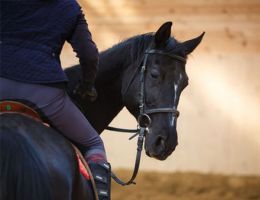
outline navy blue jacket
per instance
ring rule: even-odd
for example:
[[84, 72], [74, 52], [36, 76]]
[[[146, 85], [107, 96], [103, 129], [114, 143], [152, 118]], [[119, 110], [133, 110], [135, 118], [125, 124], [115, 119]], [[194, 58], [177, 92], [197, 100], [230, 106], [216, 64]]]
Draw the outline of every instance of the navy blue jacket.
[[0, 77], [31, 83], [55, 83], [67, 81], [67, 78], [61, 67], [60, 58], [60, 53], [66, 40], [70, 42], [79, 59], [82, 68], [83, 78], [87, 81], [94, 81], [96, 76], [98, 61], [98, 51], [95, 44], [92, 39], [86, 21], [79, 5], [75, 0], [1, 0], [1, 20], [0, 29], [1, 33], [0, 44]]

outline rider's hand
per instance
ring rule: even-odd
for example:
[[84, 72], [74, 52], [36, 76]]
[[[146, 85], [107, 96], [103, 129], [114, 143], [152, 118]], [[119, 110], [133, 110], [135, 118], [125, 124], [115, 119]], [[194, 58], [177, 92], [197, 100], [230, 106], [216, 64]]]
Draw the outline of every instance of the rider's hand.
[[78, 96], [83, 99], [86, 99], [92, 102], [94, 102], [96, 100], [97, 96], [97, 92], [93, 83], [91, 82], [85, 81], [83, 81], [79, 83], [76, 87], [73, 92], [74, 95]]

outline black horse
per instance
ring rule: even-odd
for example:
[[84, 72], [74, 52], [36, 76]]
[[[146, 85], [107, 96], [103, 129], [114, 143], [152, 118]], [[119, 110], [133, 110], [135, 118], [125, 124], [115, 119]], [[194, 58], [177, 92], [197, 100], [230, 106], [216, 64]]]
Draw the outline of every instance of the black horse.
[[[100, 134], [124, 106], [137, 118], [141, 118], [140, 123], [144, 123], [147, 131], [145, 142], [145, 148], [147, 155], [160, 160], [166, 159], [174, 150], [177, 144], [177, 136], [176, 125], [178, 114], [177, 107], [182, 90], [188, 85], [188, 79], [185, 69], [187, 55], [193, 51], [201, 41], [203, 34], [196, 38], [182, 43], [171, 37], [171, 22], [167, 22], [161, 26], [155, 34], [151, 33], [135, 36], [101, 53], [99, 71], [97, 78], [96, 86], [99, 94], [97, 100], [93, 103], [78, 97], [73, 96], [72, 92], [81, 78], [80, 65], [64, 70], [69, 78], [68, 92], [81, 108], [84, 114]], [[18, 114], [0, 114], [0, 199], [11, 200], [35, 199], [39, 200], [52, 199], [75, 200], [92, 198], [87, 189], [91, 189], [91, 185], [86, 182], [78, 170], [77, 158], [74, 151], [69, 142], [55, 131], [33, 120]]]
[[[178, 114], [177, 108], [182, 90], [188, 85], [188, 77], [185, 70], [185, 66], [187, 55], [193, 51], [202, 40], [204, 33], [197, 38], [181, 43], [171, 36], [171, 22], [167, 22], [161, 26], [155, 34], [150, 33], [133, 37], [101, 53], [100, 58], [100, 67], [97, 79], [96, 85], [99, 96], [97, 100], [92, 103], [71, 95], [82, 108], [84, 114], [97, 131], [101, 133], [121, 110], [125, 106], [137, 120], [140, 115], [140, 101], [143, 101], [144, 111], [142, 114], [148, 113], [151, 120], [149, 128], [149, 134], [146, 135], [145, 142], [146, 155], [162, 160], [166, 159], [174, 150], [177, 144], [178, 144], [176, 126]], [[80, 80], [81, 74], [80, 65], [66, 69], [65, 71], [70, 80], [68, 89], [70, 94]], [[147, 67], [144, 73], [143, 81], [139, 81], [142, 75], [141, 68], [142, 64]], [[142, 92], [142, 83], [144, 81], [144, 91]]]

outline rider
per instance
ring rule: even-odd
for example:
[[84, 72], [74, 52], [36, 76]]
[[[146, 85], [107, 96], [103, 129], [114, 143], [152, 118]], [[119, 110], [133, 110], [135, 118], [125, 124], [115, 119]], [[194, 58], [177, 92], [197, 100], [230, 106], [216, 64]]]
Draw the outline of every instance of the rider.
[[72, 102], [65, 91], [65, 87], [68, 80], [61, 67], [60, 60], [60, 53], [65, 41], [69, 42], [76, 53], [82, 68], [82, 80], [75, 91], [76, 94], [94, 101], [97, 95], [94, 85], [98, 66], [98, 51], [96, 46], [92, 39], [87, 23], [80, 7], [76, 0], [1, 0], [0, 56], [0, 99], [21, 99], [31, 102], [45, 114], [50, 122], [51, 125], [76, 144], [83, 151], [84, 156], [90, 167], [94, 175], [98, 175], [102, 178], [101, 182], [96, 181], [99, 197], [101, 199], [110, 199], [110, 166], [106, 159], [105, 149], [101, 138], [78, 108]]

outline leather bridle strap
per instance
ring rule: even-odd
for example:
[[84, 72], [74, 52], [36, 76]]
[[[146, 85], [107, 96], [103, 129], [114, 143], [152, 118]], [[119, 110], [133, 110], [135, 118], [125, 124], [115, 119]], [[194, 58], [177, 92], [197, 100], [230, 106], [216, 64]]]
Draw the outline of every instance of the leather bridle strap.
[[177, 55], [164, 52], [160, 50], [152, 49], [148, 50], [146, 50], [145, 54], [157, 54], [166, 55], [166, 56], [178, 61], [179, 61], [185, 64], [186, 63], [186, 59], [183, 57]]
[[125, 182], [121, 180], [112, 172], [111, 173], [111, 177], [119, 184], [123, 186], [129, 185], [132, 184], [137, 184], [134, 181], [138, 173], [141, 158], [141, 154], [143, 147], [143, 143], [146, 131], [144, 127], [143, 126], [140, 130], [137, 142], [137, 152], [136, 157], [134, 170], [132, 176], [129, 180], [130, 181]]
[[[130, 181], [125, 182], [121, 180], [112, 172], [111, 173], [111, 177], [119, 184], [123, 186], [129, 185], [131, 184], [135, 184], [135, 182], [134, 181], [138, 173], [141, 157], [141, 151], [142, 153], [144, 139], [147, 127], [143, 127], [141, 126], [139, 131], [137, 143], [137, 152], [136, 157], [134, 170], [132, 176], [129, 180]], [[140, 113], [138, 119], [138, 124], [140, 127], [140, 122], [139, 120], [140, 116], [144, 116], [143, 112], [144, 110], [144, 102], [143, 104], [144, 96], [144, 75], [146, 67], [147, 60], [148, 58], [148, 54], [145, 54], [143, 65], [141, 68], [140, 80], [141, 84], [141, 90], [140, 104], [139, 109], [140, 107]], [[150, 119], [148, 115], [147, 115], [149, 119]], [[132, 80], [131, 81], [132, 83]], [[130, 84], [129, 85], [130, 87]]]
[[146, 114], [150, 114], [163, 113], [171, 113], [176, 117], [178, 117], [180, 113], [179, 112], [179, 111], [173, 108], [160, 108], [158, 109], [150, 109], [145, 111]]
[[[150, 54], [159, 54], [167, 56], [175, 60], [181, 61], [182, 62], [186, 62], [186, 59], [183, 58], [177, 55], [173, 55], [159, 50], [151, 49], [146, 51], [145, 50], [145, 54], [144, 63], [141, 69], [140, 82], [141, 82], [140, 101], [140, 114], [139, 116], [147, 115], [149, 117], [148, 115], [150, 114], [163, 113], [172, 113], [176, 118], [179, 116], [179, 112], [177, 109], [173, 108], [157, 108], [145, 110], [145, 82], [144, 78], [146, 67], [148, 56]], [[150, 121], [152, 120], [150, 119], [149, 119]]]
[[130, 129], [118, 128], [109, 126], [105, 129], [108, 130], [117, 132], [132, 133], [136, 133], [140, 130], [138, 129]]

